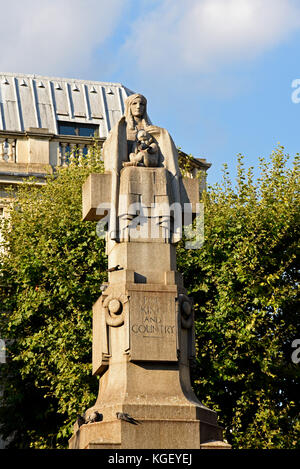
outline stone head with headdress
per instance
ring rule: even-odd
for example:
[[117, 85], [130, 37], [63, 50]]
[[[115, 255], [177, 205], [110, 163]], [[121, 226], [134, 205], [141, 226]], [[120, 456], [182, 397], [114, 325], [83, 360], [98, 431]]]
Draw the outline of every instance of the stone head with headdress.
[[150, 121], [147, 114], [147, 99], [141, 94], [137, 93], [129, 96], [125, 102], [125, 110], [124, 114], [126, 122], [130, 130], [134, 130], [136, 126], [135, 127], [135, 122], [137, 118], [141, 120], [143, 128], [145, 128], [151, 125]]

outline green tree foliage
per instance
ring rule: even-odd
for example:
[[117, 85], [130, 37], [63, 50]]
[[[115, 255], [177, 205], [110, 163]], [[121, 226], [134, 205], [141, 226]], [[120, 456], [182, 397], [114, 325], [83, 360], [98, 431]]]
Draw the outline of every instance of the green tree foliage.
[[238, 156], [237, 182], [234, 188], [225, 165], [222, 184], [209, 188], [203, 199], [205, 206], [205, 243], [200, 251], [186, 251], [183, 243], [178, 251], [178, 269], [184, 272], [184, 282], [195, 302], [197, 349], [197, 368], [194, 374], [194, 387], [202, 402], [219, 412], [219, 422], [226, 430], [226, 436], [235, 448], [299, 448], [300, 435], [299, 404], [299, 388], [300, 364], [294, 364], [291, 359], [293, 339], [300, 338], [299, 315], [299, 155], [295, 157], [292, 168], [288, 169], [288, 157], [283, 154], [284, 148], [279, 146], [272, 154], [269, 161], [260, 160], [260, 177], [254, 182], [252, 168], [245, 170], [242, 155]]
[[101, 283], [106, 279], [107, 260], [104, 254], [104, 242], [95, 235], [95, 224], [81, 221], [81, 186], [90, 172], [103, 172], [103, 167], [96, 145], [88, 158], [72, 158], [69, 167], [59, 169], [55, 176], [49, 176], [45, 185], [37, 185], [34, 180], [24, 183], [15, 195], [8, 219], [2, 228], [5, 243], [1, 261], [1, 276], [0, 301], [2, 313], [1, 320], [1, 336], [11, 339], [8, 346], [8, 364], [1, 366], [1, 382], [4, 386], [3, 406], [0, 411], [0, 422], [4, 424], [2, 429], [5, 437], [13, 432], [11, 446], [19, 448], [48, 448], [64, 446], [77, 414], [94, 403], [97, 393], [97, 381], [91, 374], [91, 356], [92, 306], [98, 297]]
[[[280, 146], [268, 161], [260, 160], [261, 175], [255, 182], [251, 170], [244, 170], [243, 157], [239, 156], [237, 184], [233, 187], [226, 167], [222, 184], [209, 188], [203, 199], [205, 206], [205, 243], [200, 250], [186, 250], [182, 242], [178, 248], [178, 269], [184, 273], [185, 285], [195, 301], [197, 347], [197, 364], [194, 374], [194, 388], [201, 401], [219, 412], [219, 423], [225, 427], [227, 440], [237, 448], [299, 448], [300, 433], [298, 396], [296, 390], [300, 367], [291, 360], [293, 339], [300, 337], [297, 303], [299, 266], [297, 255], [299, 231], [299, 157], [295, 156], [291, 170]], [[83, 411], [95, 402], [98, 381], [91, 376], [91, 309], [99, 294], [100, 285], [106, 278], [106, 260], [103, 241], [96, 236], [94, 223], [81, 222], [81, 186], [88, 173], [103, 170], [101, 161], [95, 156], [58, 170], [56, 177], [49, 177], [46, 185], [38, 187], [33, 181], [20, 187], [12, 207], [9, 221], [3, 229], [6, 252], [2, 255], [0, 297], [3, 313], [1, 317], [1, 336], [11, 339], [8, 345], [9, 363], [0, 368], [4, 385], [4, 397], [0, 415], [4, 435], [13, 434], [12, 447], [54, 448], [66, 446], [77, 413]]]

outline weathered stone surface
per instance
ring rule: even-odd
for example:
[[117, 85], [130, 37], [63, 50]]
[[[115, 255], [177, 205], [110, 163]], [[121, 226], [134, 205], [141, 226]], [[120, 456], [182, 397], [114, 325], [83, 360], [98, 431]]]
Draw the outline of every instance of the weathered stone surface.
[[[176, 271], [176, 247], [167, 243], [157, 242], [153, 243], [140, 241], [142, 242], [131, 242], [115, 243], [109, 253], [109, 268], [119, 265], [124, 270], [134, 271], [135, 275], [134, 282], [138, 283], [161, 284], [165, 284], [165, 273], [171, 271]], [[114, 283], [118, 282], [118, 276], [122, 271], [109, 273], [109, 281]]]
[[[96, 303], [93, 309], [93, 369], [95, 374], [100, 374], [104, 367], [108, 366], [110, 357], [117, 354], [122, 340], [123, 346], [123, 354], [127, 354], [130, 361], [148, 361], [177, 362], [178, 339], [177, 334], [177, 286], [143, 285], [131, 283], [126, 285], [124, 290], [120, 284], [111, 284]], [[116, 332], [111, 329], [109, 337], [107, 330], [108, 326], [116, 328]], [[114, 350], [114, 334], [119, 338]]]
[[102, 219], [105, 215], [105, 211], [102, 211], [98, 209], [100, 205], [104, 203], [109, 205], [110, 199], [111, 173], [100, 174], [94, 173], [89, 176], [85, 182], [82, 189], [82, 208], [83, 220], [88, 221], [93, 221]]
[[[119, 208], [119, 212], [122, 216], [126, 211], [121, 208], [142, 200], [146, 207], [150, 203], [162, 204], [161, 205], [163, 211], [163, 204], [167, 204], [172, 203], [171, 188], [170, 178], [167, 172], [165, 179], [168, 185], [166, 188], [161, 182], [165, 171], [161, 168], [155, 171], [151, 168], [143, 168], [129, 167], [122, 170], [123, 180], [121, 184], [120, 193], [125, 196], [122, 200], [122, 207]], [[90, 175], [84, 184], [82, 189], [83, 211], [83, 220], [89, 221], [102, 219], [105, 213], [96, 213], [98, 208], [111, 203], [111, 173], [107, 172], [103, 174], [95, 173]], [[199, 180], [186, 177], [182, 179], [180, 187], [181, 200], [182, 210], [185, 204], [191, 204], [191, 210], [194, 215], [196, 212], [196, 204], [199, 203]], [[152, 192], [149, 186], [145, 188], [145, 184], [150, 180], [146, 176], [147, 174], [152, 175], [159, 172]], [[132, 180], [132, 175], [138, 171], [141, 173], [137, 181]], [[143, 198], [140, 194], [143, 187], [144, 193]], [[144, 178], [140, 177], [143, 172], [145, 174]]]
[[[201, 435], [218, 434], [221, 436], [220, 428], [198, 420], [186, 419], [168, 420], [166, 417], [160, 420], [156, 419], [140, 419], [140, 425], [132, 425], [128, 423], [120, 421], [110, 421], [91, 424], [82, 426], [73, 436], [70, 442], [72, 449], [164, 449], [202, 449], [201, 439]], [[203, 446], [203, 449], [228, 449], [231, 447], [219, 440], [212, 443], [208, 446]]]
[[102, 313], [103, 309], [102, 307], [103, 299], [104, 298], [100, 297], [93, 307], [93, 345], [92, 352], [93, 374], [100, 375], [106, 368], [109, 364], [109, 358], [108, 343], [106, 322], [105, 318], [105, 314]]
[[182, 178], [181, 193], [181, 200], [183, 210], [184, 208], [184, 204], [191, 204], [191, 210], [194, 215], [197, 211], [197, 209], [196, 204], [199, 203], [200, 188], [199, 184], [199, 180], [200, 179], [196, 178], [184, 177], [186, 178]]
[[140, 361], [166, 361], [168, 362], [173, 361], [177, 362], [177, 352], [176, 295], [174, 292], [160, 291], [158, 290], [150, 292], [130, 290], [130, 324], [129, 328], [130, 334], [130, 354], [131, 360]]

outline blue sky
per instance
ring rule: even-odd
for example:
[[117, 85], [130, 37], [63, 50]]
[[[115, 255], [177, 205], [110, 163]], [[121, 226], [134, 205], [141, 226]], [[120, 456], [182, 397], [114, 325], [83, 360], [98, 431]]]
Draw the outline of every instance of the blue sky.
[[257, 166], [259, 156], [268, 156], [279, 141], [291, 155], [300, 152], [300, 103], [292, 102], [292, 81], [300, 77], [300, 0], [58, 0], [16, 0], [10, 3], [0, 0], [1, 9], [0, 28], [1, 51], [0, 72], [16, 72], [104, 81], [120, 82], [132, 90], [145, 94], [148, 100], [148, 111], [153, 123], [169, 130], [176, 144], [188, 153], [205, 158], [212, 163], [208, 179], [211, 184], [220, 180], [222, 163], [227, 163], [233, 175], [235, 175], [236, 153], [245, 154], [247, 166]]

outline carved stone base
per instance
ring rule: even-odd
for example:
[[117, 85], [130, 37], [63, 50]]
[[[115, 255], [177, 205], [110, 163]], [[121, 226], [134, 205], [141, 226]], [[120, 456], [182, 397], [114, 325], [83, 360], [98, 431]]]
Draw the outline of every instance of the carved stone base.
[[[179, 406], [171, 406], [168, 410], [161, 406], [152, 407], [150, 406], [132, 406], [128, 405], [120, 410], [136, 417], [139, 423], [135, 425], [122, 420], [115, 419], [83, 425], [79, 428], [74, 427], [74, 434], [69, 441], [69, 449], [183, 449], [187, 448], [192, 449], [208, 449], [211, 447], [221, 449], [231, 447], [222, 442], [222, 429], [214, 423], [215, 419], [213, 413], [207, 409], [200, 409], [205, 418], [212, 421], [210, 423], [204, 420], [190, 419], [186, 417], [187, 409], [184, 409]], [[166, 410], [169, 418], [165, 417], [158, 418], [158, 414], [164, 414], [164, 410]], [[153, 418], [138, 416], [145, 414], [153, 413]], [[197, 413], [195, 407], [191, 406], [190, 413]], [[109, 413], [114, 415], [117, 408], [111, 408]], [[210, 444], [213, 439], [214, 445]], [[174, 414], [172, 419], [170, 414]]]
[[[69, 442], [70, 449], [110, 449], [114, 448], [123, 449], [182, 449], [186, 448], [195, 449], [200, 449], [202, 444], [211, 441], [222, 441], [222, 428], [218, 426], [216, 413], [201, 404], [191, 390], [188, 391], [179, 372], [179, 363], [132, 362], [127, 355], [127, 359], [117, 360], [110, 365], [101, 377], [98, 400], [95, 405], [84, 414], [86, 418], [96, 410], [103, 415], [103, 421], [82, 425], [79, 429], [76, 422], [74, 429], [74, 434]], [[139, 423], [133, 424], [117, 418], [117, 412], [129, 414]]]
[[[174, 283], [161, 285], [155, 284], [115, 283], [111, 282], [95, 304], [93, 310], [93, 373], [100, 375], [99, 394], [95, 406], [85, 412], [85, 420], [96, 410], [104, 416], [101, 422], [84, 424], [79, 429], [76, 423], [73, 436], [70, 440], [70, 448], [127, 449], [137, 448], [160, 449], [187, 448], [200, 449], [201, 445], [209, 441], [222, 441], [222, 429], [217, 425], [217, 414], [200, 403], [194, 394], [190, 383], [189, 362], [195, 356], [194, 343], [194, 327], [192, 303], [185, 291]], [[119, 412], [128, 414], [140, 423], [135, 425], [116, 417]], [[129, 271], [112, 272], [111, 277], [118, 279], [129, 276]]]

